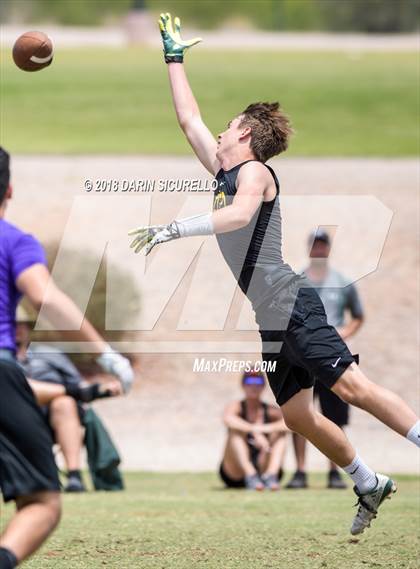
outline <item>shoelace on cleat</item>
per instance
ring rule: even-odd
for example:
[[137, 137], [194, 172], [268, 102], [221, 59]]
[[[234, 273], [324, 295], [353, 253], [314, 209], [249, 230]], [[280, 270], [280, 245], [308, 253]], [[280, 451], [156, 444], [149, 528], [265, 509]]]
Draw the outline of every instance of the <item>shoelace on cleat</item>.
[[354, 506], [354, 507], [358, 506], [358, 511], [356, 516], [365, 527], [370, 527], [371, 521], [377, 517], [377, 511], [372, 509], [363, 501], [360, 496], [358, 502]]
[[359, 511], [362, 507], [364, 508], [370, 513], [377, 515], [377, 510], [372, 509], [372, 507], [364, 501], [362, 496], [361, 495], [358, 499], [358, 500], [354, 506], [352, 507], [356, 507], [359, 506]]

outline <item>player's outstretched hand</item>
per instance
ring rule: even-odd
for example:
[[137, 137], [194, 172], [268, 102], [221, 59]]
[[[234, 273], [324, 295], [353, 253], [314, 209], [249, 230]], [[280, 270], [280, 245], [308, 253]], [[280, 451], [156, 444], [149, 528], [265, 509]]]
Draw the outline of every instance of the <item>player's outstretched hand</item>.
[[180, 237], [179, 229], [175, 221], [168, 225], [160, 225], [141, 227], [132, 230], [127, 234], [135, 237], [130, 246], [135, 251], [133, 252], [138, 253], [145, 247], [145, 255], [148, 255], [155, 245], [169, 241]]
[[180, 19], [176, 16], [174, 20], [174, 25], [172, 25], [172, 19], [170, 13], [161, 13], [158, 21], [162, 38], [165, 62], [168, 63], [174, 62], [181, 63], [183, 62], [184, 52], [189, 48], [203, 40], [198, 37], [187, 41], [183, 40], [180, 35]]

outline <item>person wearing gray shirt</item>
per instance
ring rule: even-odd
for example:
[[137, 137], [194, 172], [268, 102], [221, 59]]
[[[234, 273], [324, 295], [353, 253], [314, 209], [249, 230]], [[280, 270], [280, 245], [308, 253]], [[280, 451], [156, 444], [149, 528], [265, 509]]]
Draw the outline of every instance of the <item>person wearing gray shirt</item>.
[[[62, 452], [67, 471], [67, 483], [64, 488], [64, 492], [82, 492], [86, 491], [81, 472], [81, 454], [83, 443], [82, 421], [85, 411], [83, 404], [68, 396], [62, 396], [55, 399], [50, 403], [41, 407], [42, 414], [50, 428], [53, 439], [60, 447]], [[25, 375], [36, 381], [63, 385], [67, 388], [71, 386], [80, 386], [86, 382], [70, 359], [63, 353], [51, 346], [43, 345], [42, 348], [30, 347], [31, 333], [33, 322], [20, 305], [17, 312], [16, 335], [17, 359]], [[110, 380], [106, 384], [116, 394], [120, 393], [118, 380]]]
[[[314, 287], [322, 300], [327, 315], [328, 323], [336, 328], [342, 339], [346, 340], [356, 333], [362, 324], [364, 317], [363, 308], [355, 285], [351, 283], [340, 273], [329, 266], [328, 259], [331, 244], [329, 234], [321, 229], [309, 235], [309, 252], [310, 262], [308, 267], [303, 271]], [[343, 401], [319, 382], [315, 382], [314, 394], [318, 396], [322, 414], [342, 428], [349, 423], [349, 405]], [[291, 489], [308, 488], [305, 461], [306, 439], [295, 433], [293, 439], [297, 469], [286, 488]], [[330, 461], [330, 468], [328, 476], [328, 488], [341, 489], [347, 488], [341, 476], [336, 465]], [[349, 312], [351, 318], [345, 318]]]

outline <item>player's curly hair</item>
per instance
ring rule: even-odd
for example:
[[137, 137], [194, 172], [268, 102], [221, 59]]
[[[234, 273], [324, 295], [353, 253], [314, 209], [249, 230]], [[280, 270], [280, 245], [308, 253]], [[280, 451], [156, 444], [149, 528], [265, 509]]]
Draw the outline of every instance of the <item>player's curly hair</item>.
[[243, 118], [241, 119], [240, 127], [247, 126], [251, 128], [251, 149], [258, 161], [265, 162], [270, 158], [287, 150], [290, 136], [294, 133], [288, 117], [281, 108], [279, 103], [258, 102], [249, 105], [241, 114]]

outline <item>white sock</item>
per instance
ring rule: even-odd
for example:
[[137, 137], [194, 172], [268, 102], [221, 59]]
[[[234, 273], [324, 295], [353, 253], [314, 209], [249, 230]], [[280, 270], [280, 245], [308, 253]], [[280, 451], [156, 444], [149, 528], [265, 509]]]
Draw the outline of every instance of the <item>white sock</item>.
[[414, 425], [408, 432], [406, 436], [407, 439], [418, 447], [420, 447], [420, 420], [418, 420]]
[[372, 490], [376, 487], [377, 483], [377, 479], [374, 471], [371, 470], [362, 460], [357, 454], [353, 461], [347, 466], [342, 468], [351, 478], [357, 487], [359, 491], [363, 494], [368, 492]]

